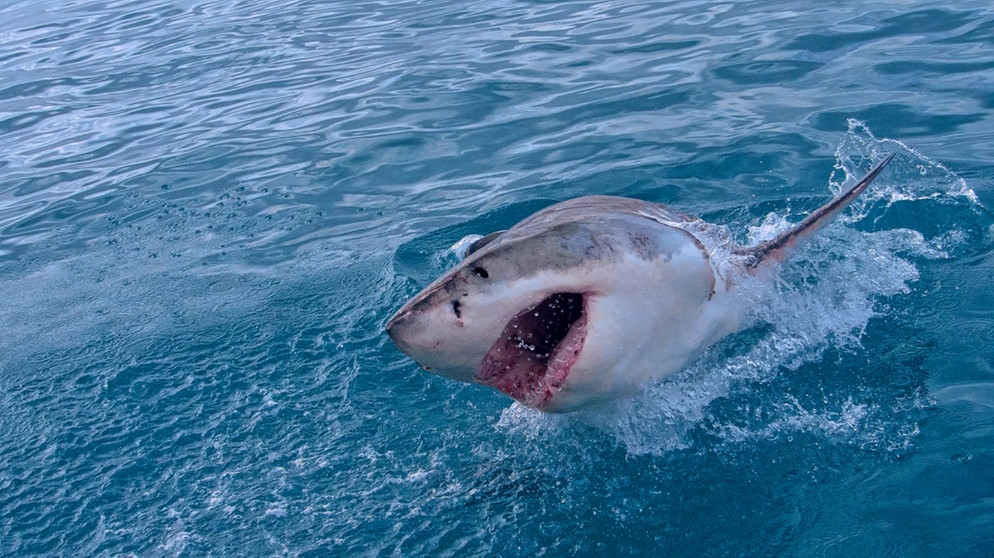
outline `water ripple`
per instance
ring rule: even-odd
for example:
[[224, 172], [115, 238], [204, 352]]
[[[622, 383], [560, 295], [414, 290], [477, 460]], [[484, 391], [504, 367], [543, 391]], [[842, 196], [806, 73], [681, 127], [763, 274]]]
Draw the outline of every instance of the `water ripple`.
[[[16, 0], [0, 5], [0, 347], [0, 549], [11, 554], [122, 555], [367, 554], [740, 554], [745, 547], [761, 554], [936, 554], [950, 547], [980, 554], [989, 523], [990, 368], [994, 317], [990, 295], [994, 150], [990, 72], [994, 16], [986, 4], [778, 5], [760, 2], [423, 1]], [[391, 311], [445, 266], [444, 249], [464, 234], [491, 232], [554, 200], [598, 192], [662, 201], [729, 226], [738, 239], [773, 228], [817, 206], [879, 150], [903, 153], [840, 225], [792, 268], [767, 308], [777, 328], [750, 330], [674, 385], [660, 386], [630, 412], [585, 421], [527, 414], [492, 392], [428, 376], [394, 352], [381, 329]], [[921, 512], [934, 520], [936, 531], [918, 530]]]

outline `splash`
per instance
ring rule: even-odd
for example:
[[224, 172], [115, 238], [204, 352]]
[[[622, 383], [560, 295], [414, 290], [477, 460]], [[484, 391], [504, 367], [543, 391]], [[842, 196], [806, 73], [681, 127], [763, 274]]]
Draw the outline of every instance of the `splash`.
[[[513, 434], [567, 430], [578, 424], [594, 428], [612, 437], [630, 454], [661, 454], [690, 447], [703, 435], [727, 444], [804, 433], [864, 447], [906, 448], [918, 430], [913, 424], [889, 425], [898, 405], [872, 405], [861, 399], [859, 378], [853, 378], [845, 392], [829, 393], [818, 409], [802, 405], [789, 394], [763, 392], [765, 386], [787, 372], [820, 362], [829, 347], [849, 354], [867, 350], [861, 343], [872, 320], [899, 319], [889, 305], [896, 297], [910, 293], [919, 277], [921, 263], [954, 257], [982, 227], [956, 217], [985, 213], [972, 190], [955, 173], [895, 140], [875, 138], [865, 124], [851, 119], [848, 133], [837, 149], [835, 166], [829, 185], [835, 195], [860, 177], [886, 153], [899, 154], [862, 200], [789, 258], [776, 277], [742, 279], [740, 294], [751, 309], [752, 326], [711, 348], [687, 369], [645, 389], [636, 397], [593, 410], [555, 418], [515, 405], [505, 410], [497, 427]], [[772, 238], [792, 225], [784, 216], [772, 212], [759, 225], [749, 228], [749, 242], [755, 244]], [[714, 407], [724, 401], [758, 398], [760, 407], [771, 409], [761, 421], [744, 415], [756, 411], [746, 405], [729, 416], [716, 414]], [[716, 227], [709, 250], [714, 255], [728, 254], [729, 234], [725, 227]], [[935, 214], [940, 206], [939, 222], [920, 221], [917, 213]], [[915, 399], [911, 407], [927, 406], [925, 399]]]
[[941, 163], [930, 158], [899, 140], [876, 137], [865, 123], [857, 119], [849, 118], [847, 134], [835, 151], [835, 169], [830, 179], [830, 188], [833, 194], [838, 195], [844, 190], [844, 184], [856, 180], [871, 163], [889, 153], [899, 153], [905, 155], [905, 165], [893, 165], [888, 171], [891, 175], [890, 180], [874, 185], [852, 204], [849, 219], [858, 221], [866, 217], [865, 212], [861, 210], [881, 199], [885, 200], [890, 204], [900, 201], [917, 201], [929, 199], [940, 199], [965, 202], [967, 206], [978, 210], [981, 206], [975, 192], [968, 186], [965, 180]]
[[478, 234], [472, 234], [465, 236], [455, 243], [445, 254], [450, 254], [455, 257], [458, 261], [462, 261], [465, 258], [473, 244], [484, 237]]

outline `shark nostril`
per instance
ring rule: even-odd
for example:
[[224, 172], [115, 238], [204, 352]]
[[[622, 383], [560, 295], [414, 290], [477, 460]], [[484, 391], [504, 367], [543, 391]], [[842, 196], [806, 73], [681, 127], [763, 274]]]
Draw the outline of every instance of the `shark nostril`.
[[461, 313], [460, 308], [461, 304], [459, 300], [455, 300], [451, 301], [452, 308], [454, 312], [457, 319], [461, 319]]

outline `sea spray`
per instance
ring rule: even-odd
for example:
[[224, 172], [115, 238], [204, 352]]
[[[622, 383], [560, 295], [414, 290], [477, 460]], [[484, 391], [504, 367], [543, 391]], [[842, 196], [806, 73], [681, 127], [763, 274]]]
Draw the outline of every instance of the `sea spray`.
[[[894, 409], [919, 408], [928, 404], [927, 397], [915, 398], [907, 405], [882, 406], [861, 402], [859, 377], [851, 378], [852, 390], [828, 394], [822, 409], [807, 408], [790, 394], [765, 394], [763, 420], [716, 417], [711, 408], [718, 400], [751, 396], [784, 373], [821, 360], [828, 348], [845, 352], [865, 351], [861, 341], [872, 320], [902, 319], [890, 311], [889, 300], [911, 292], [919, 278], [918, 259], [946, 259], [973, 235], [984, 234], [984, 228], [973, 222], [926, 226], [926, 233], [913, 228], [880, 226], [903, 221], [889, 213], [908, 209], [901, 204], [941, 204], [952, 212], [979, 215], [985, 212], [965, 182], [942, 165], [918, 154], [897, 140], [876, 139], [863, 123], [851, 119], [848, 133], [837, 149], [835, 169], [829, 187], [836, 194], [884, 154], [898, 152], [896, 159], [856, 205], [832, 225], [797, 250], [773, 277], [738, 277], [740, 294], [751, 308], [751, 327], [718, 343], [685, 370], [647, 388], [633, 398], [564, 417], [550, 417], [515, 404], [505, 410], [497, 426], [510, 434], [551, 441], [546, 436], [584, 424], [609, 435], [630, 454], [660, 454], [691, 447], [702, 432], [729, 443], [796, 432], [815, 433], [836, 441], [876, 447], [905, 448], [918, 430], [914, 424], [886, 425]], [[771, 212], [759, 224], [748, 227], [750, 245], [767, 240], [792, 226], [785, 216]], [[726, 227], [714, 226], [708, 248], [713, 255], [728, 255], [731, 235]], [[743, 406], [742, 413], [756, 412]]]

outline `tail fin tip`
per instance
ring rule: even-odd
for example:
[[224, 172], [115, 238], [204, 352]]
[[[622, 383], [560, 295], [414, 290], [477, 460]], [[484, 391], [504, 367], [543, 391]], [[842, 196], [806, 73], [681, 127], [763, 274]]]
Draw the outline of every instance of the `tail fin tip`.
[[753, 247], [745, 248], [738, 253], [744, 257], [746, 266], [751, 270], [755, 270], [765, 262], [772, 261], [782, 261], [788, 250], [802, 240], [809, 237], [829, 223], [846, 207], [863, 192], [893, 158], [897, 154], [891, 153], [880, 162], [855, 185], [851, 188], [810, 214], [798, 224], [773, 239]]

